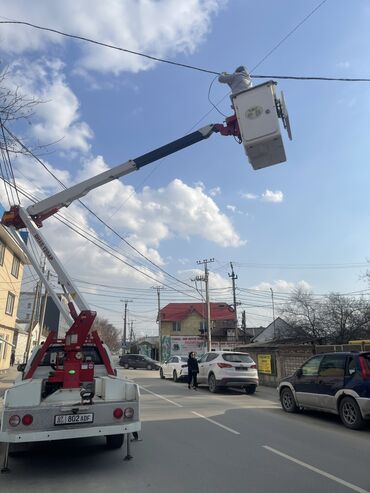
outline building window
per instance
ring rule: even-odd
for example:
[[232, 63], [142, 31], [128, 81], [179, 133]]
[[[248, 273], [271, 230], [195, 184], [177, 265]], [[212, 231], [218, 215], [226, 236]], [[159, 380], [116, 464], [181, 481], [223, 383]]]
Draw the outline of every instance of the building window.
[[14, 256], [13, 259], [12, 267], [11, 269], [11, 273], [14, 277], [18, 278], [19, 273], [20, 261], [18, 258], [19, 257]]
[[180, 332], [181, 330], [181, 322], [179, 321], [174, 321], [176, 322], [172, 322], [172, 331], [175, 332]]
[[3, 265], [4, 261], [5, 251], [5, 245], [1, 240], [0, 243], [0, 265]]
[[29, 303], [27, 305], [27, 309], [30, 309], [32, 305], [33, 304]]
[[8, 294], [6, 306], [5, 312], [6, 314], [11, 316], [13, 314], [15, 299], [15, 295], [9, 292], [8, 293]]

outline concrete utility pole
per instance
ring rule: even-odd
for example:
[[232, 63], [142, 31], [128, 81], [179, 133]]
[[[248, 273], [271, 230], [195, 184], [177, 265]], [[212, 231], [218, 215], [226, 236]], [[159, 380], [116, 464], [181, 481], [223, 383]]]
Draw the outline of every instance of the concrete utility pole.
[[157, 290], [158, 311], [158, 324], [159, 344], [158, 348], [159, 354], [158, 353], [159, 361], [160, 362], [162, 362], [162, 342], [161, 323], [161, 316], [160, 312], [161, 308], [160, 295], [160, 290], [165, 288], [161, 286], [152, 286], [154, 287], [152, 288]]
[[270, 288], [272, 301], [273, 318], [273, 322], [274, 336], [274, 341], [276, 338], [276, 332], [275, 319], [274, 302], [274, 295], [273, 290], [274, 289]]
[[133, 342], [134, 338], [134, 328], [133, 330], [134, 322], [136, 320], [131, 320], [130, 323], [130, 332], [129, 341], [130, 349], [131, 351], [131, 346]]
[[211, 351], [212, 346], [211, 325], [210, 305], [209, 296], [209, 278], [208, 263], [214, 262], [213, 258], [206, 260], [201, 261], [197, 261], [197, 265], [204, 265], [204, 276], [197, 276], [197, 280], [203, 281], [205, 282], [206, 294], [207, 317], [207, 351]]
[[233, 298], [233, 302], [235, 317], [235, 340], [237, 343], [238, 339], [238, 323], [237, 312], [236, 293], [235, 280], [237, 280], [239, 276], [235, 275], [232, 262], [230, 262], [230, 266], [231, 268], [232, 274], [228, 273], [228, 275], [232, 280]]
[[[40, 312], [39, 324], [40, 330], [39, 330], [37, 343], [39, 346], [40, 342], [40, 339], [43, 331], [46, 309], [48, 297], [48, 293], [47, 288], [45, 288], [44, 293], [44, 298]], [[47, 275], [47, 281], [49, 281], [50, 277], [50, 270], [48, 270]]]
[[125, 303], [124, 314], [124, 325], [122, 342], [123, 344], [123, 353], [125, 353], [126, 349], [127, 331], [127, 307], [129, 302], [133, 302], [133, 300], [122, 300], [120, 301]]
[[41, 281], [38, 281], [36, 285], [34, 300], [29, 328], [27, 339], [26, 348], [24, 356], [24, 362], [27, 362], [29, 355], [31, 344], [33, 329], [34, 322], [36, 317], [36, 312], [39, 302], [41, 286]]
[[245, 345], [247, 343], [246, 338], [246, 314], [245, 310], [243, 310], [242, 315], [242, 328], [244, 340]]

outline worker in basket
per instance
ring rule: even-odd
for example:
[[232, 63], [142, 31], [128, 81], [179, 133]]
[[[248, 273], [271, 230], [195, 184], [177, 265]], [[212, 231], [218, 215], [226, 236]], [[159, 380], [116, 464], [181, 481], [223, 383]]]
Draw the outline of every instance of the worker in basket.
[[218, 80], [220, 83], [224, 83], [228, 84], [231, 90], [233, 96], [252, 87], [252, 83], [251, 78], [245, 66], [240, 66], [235, 69], [234, 73], [230, 74], [223, 72], [219, 75]]

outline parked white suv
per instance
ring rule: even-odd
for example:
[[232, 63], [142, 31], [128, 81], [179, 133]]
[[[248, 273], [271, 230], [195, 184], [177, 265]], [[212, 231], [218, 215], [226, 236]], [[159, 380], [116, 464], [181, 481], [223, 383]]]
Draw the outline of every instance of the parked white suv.
[[257, 368], [257, 366], [248, 353], [221, 351], [213, 351], [204, 354], [199, 361], [199, 368], [198, 383], [208, 385], [210, 392], [216, 392], [223, 387], [237, 387], [244, 388], [247, 394], [253, 394], [259, 382]]

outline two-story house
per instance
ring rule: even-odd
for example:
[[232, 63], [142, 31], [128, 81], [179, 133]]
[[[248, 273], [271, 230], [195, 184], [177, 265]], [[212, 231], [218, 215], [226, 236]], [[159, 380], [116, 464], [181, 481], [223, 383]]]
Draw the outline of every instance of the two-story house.
[[0, 371], [9, 368], [10, 364], [10, 357], [12, 349], [17, 310], [23, 273], [24, 264], [28, 263], [28, 259], [4, 227], [0, 225], [0, 289], [1, 293], [0, 300]]
[[[206, 351], [206, 341], [207, 309], [205, 303], [170, 303], [160, 310], [160, 339], [162, 360], [168, 359], [171, 355], [176, 354], [184, 355], [192, 351], [199, 353]], [[235, 335], [235, 328], [236, 324], [235, 313], [232, 307], [226, 303], [211, 303], [210, 304], [212, 344], [213, 349], [219, 349], [223, 345], [227, 345], [230, 338], [230, 330]]]

